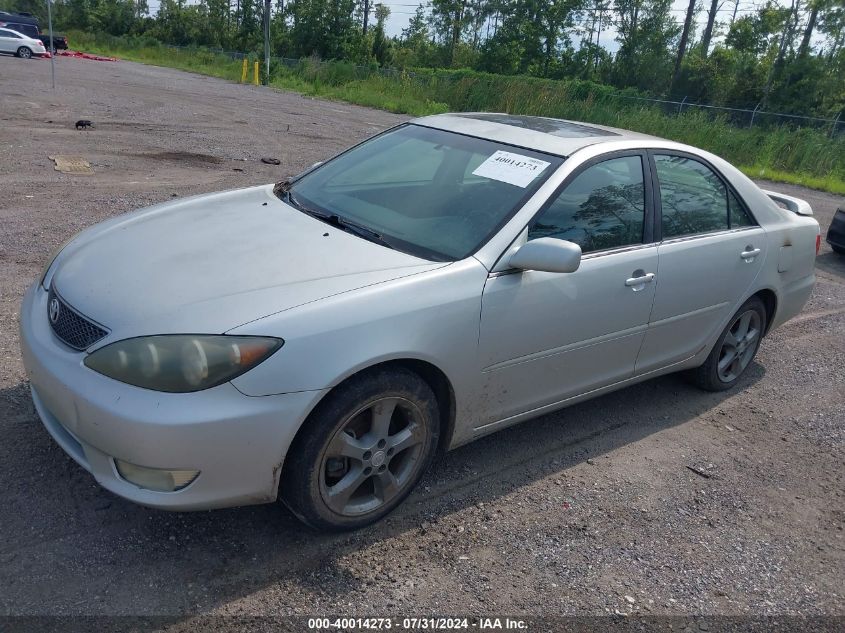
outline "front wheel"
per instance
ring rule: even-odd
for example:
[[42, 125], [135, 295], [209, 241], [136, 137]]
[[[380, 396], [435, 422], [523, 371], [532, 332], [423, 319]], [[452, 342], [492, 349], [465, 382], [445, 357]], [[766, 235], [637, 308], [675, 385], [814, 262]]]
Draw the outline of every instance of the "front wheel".
[[24, 59], [30, 59], [33, 53], [28, 47], [22, 46], [17, 50], [17, 56]]
[[758, 349], [767, 324], [767, 313], [763, 303], [758, 297], [752, 297], [741, 306], [722, 333], [702, 366], [689, 371], [687, 375], [694, 384], [707, 391], [721, 391], [733, 387], [750, 364]]
[[357, 529], [379, 520], [400, 504], [417, 484], [433, 457], [438, 443], [440, 422], [436, 397], [428, 384], [412, 372], [401, 368], [377, 370], [354, 377], [331, 393], [312, 413], [289, 450], [280, 483], [282, 500], [302, 521], [317, 529], [336, 530]]

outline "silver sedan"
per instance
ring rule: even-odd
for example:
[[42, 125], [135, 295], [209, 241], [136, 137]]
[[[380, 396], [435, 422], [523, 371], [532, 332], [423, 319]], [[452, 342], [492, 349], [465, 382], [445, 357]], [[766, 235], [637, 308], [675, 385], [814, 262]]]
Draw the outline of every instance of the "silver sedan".
[[726, 161], [696, 148], [620, 130], [551, 119], [493, 114], [460, 114], [421, 118], [386, 131], [289, 181], [169, 202], [92, 226], [60, 249], [24, 297], [20, 322], [22, 351], [36, 409], [49, 433], [100, 485], [134, 502], [168, 509], [197, 509], [283, 500], [306, 523], [321, 529], [355, 529], [385, 516], [410, 493], [435, 454], [524, 420], [666, 373], [681, 371], [705, 390], [729, 389], [741, 380], [765, 334], [797, 314], [811, 294], [820, 229], [805, 201], [762, 191]]

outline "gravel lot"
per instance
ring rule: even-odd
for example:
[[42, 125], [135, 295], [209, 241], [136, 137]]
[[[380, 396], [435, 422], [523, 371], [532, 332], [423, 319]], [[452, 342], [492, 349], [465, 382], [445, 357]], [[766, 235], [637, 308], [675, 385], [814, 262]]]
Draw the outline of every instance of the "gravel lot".
[[[385, 522], [351, 535], [319, 535], [304, 529], [280, 504], [201, 513], [169, 513], [137, 507], [102, 490], [50, 438], [33, 414], [18, 345], [18, 301], [54, 247], [82, 228], [116, 214], [173, 197], [278, 180], [403, 118], [388, 113], [125, 62], [110, 63], [58, 58], [58, 90], [51, 92], [49, 62], [0, 57], [0, 428], [0, 615], [144, 614], [173, 616], [187, 623], [203, 614], [472, 615], [599, 615], [616, 613], [662, 615], [845, 615], [845, 260], [822, 246], [816, 290], [803, 314], [768, 337], [739, 390], [724, 394], [704, 393], [669, 375], [499, 433], [441, 457], [418, 491]], [[824, 232], [842, 198], [791, 186], [768, 185], [811, 201]], [[81, 155], [93, 164], [93, 176], [67, 175], [55, 171], [48, 155]], [[93, 130], [77, 132], [74, 121], [93, 119]], [[281, 168], [260, 163], [264, 155], [280, 158]]]

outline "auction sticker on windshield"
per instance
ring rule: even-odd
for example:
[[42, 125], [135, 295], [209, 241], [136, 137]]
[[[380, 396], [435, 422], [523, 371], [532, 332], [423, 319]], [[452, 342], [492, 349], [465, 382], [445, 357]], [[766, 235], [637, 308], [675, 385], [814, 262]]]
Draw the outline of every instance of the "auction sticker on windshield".
[[514, 153], [500, 150], [496, 152], [479, 165], [471, 174], [508, 183], [523, 188], [527, 186], [551, 164], [548, 162]]

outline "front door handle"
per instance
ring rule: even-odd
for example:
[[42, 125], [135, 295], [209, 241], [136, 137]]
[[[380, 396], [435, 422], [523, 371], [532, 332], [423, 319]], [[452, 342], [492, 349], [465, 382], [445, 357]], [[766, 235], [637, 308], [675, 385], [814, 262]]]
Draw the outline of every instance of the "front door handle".
[[640, 275], [634, 277], [628, 278], [625, 282], [625, 286], [635, 288], [639, 286], [644, 286], [644, 284], [652, 282], [656, 274], [652, 273], [642, 274], [642, 271], [635, 271], [634, 274], [641, 273]]
[[741, 258], [745, 260], [751, 260], [762, 252], [760, 248], [752, 248], [751, 246], [747, 246], [745, 251], [741, 252]]

